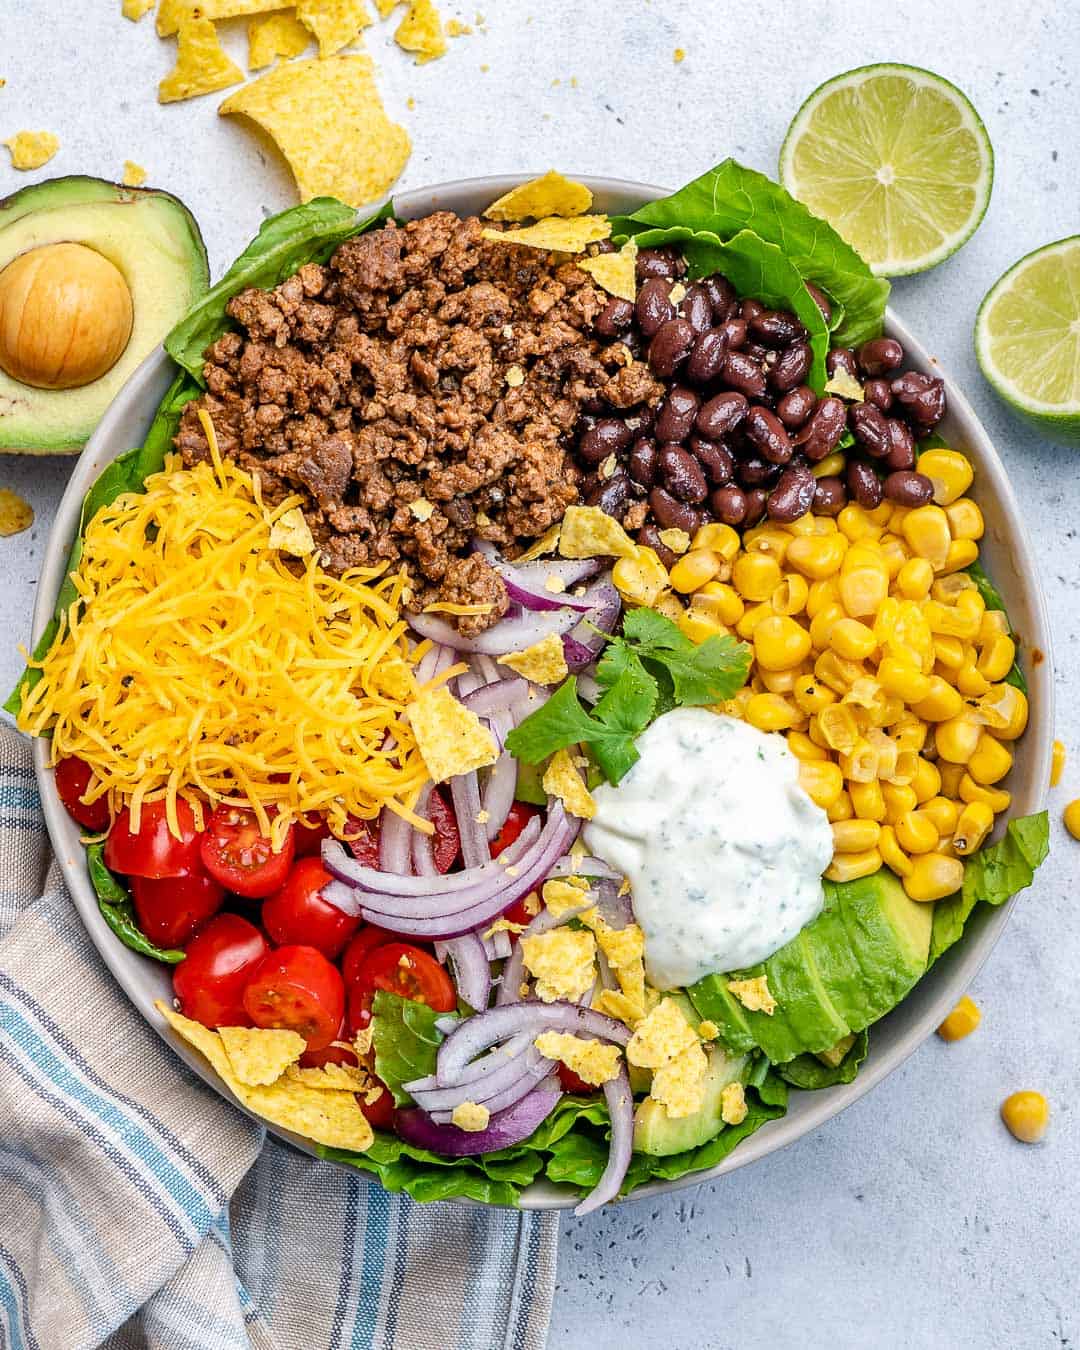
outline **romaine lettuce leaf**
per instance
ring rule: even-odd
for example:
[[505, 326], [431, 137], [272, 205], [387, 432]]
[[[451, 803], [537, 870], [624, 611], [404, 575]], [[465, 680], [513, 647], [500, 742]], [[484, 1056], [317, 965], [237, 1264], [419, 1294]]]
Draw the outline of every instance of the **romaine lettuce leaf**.
[[88, 845], [86, 849], [89, 874], [102, 915], [114, 935], [127, 947], [140, 954], [170, 965], [184, 961], [185, 951], [177, 949], [164, 949], [151, 942], [139, 927], [128, 890], [103, 862], [104, 845], [100, 842]]
[[434, 1025], [440, 1015], [426, 1005], [383, 990], [377, 990], [374, 997], [371, 1023], [376, 1072], [393, 1096], [396, 1105], [408, 1105], [413, 1101], [402, 1084], [434, 1073], [438, 1047], [444, 1039]]
[[[972, 577], [987, 610], [1005, 612], [1006, 608], [1003, 598], [983, 567], [980, 561], [976, 560], [965, 569], [968, 575]], [[1027, 694], [1027, 682], [1018, 661], [1014, 660], [1013, 666], [1004, 681], [1011, 684]], [[1019, 650], [1020, 639], [1013, 630], [1011, 635]]]
[[778, 1073], [787, 1083], [803, 1090], [816, 1090], [841, 1083], [848, 1083], [854, 1080], [868, 1052], [868, 1032], [865, 1028], [856, 1035], [853, 1043], [837, 1065], [831, 1066], [815, 1055], [803, 1054], [776, 1069]]

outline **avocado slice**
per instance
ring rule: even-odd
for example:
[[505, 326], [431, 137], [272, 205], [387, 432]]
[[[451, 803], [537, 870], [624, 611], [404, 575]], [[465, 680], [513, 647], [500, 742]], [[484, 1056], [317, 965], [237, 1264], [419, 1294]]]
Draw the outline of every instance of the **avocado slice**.
[[704, 1101], [698, 1111], [688, 1116], [676, 1118], [669, 1117], [664, 1106], [651, 1098], [645, 1098], [636, 1108], [633, 1145], [635, 1151], [656, 1156], [668, 1156], [701, 1146], [716, 1136], [725, 1124], [721, 1115], [723, 1089], [731, 1083], [743, 1079], [748, 1057], [728, 1055], [720, 1045], [713, 1044], [706, 1047], [707, 1063]]
[[0, 453], [78, 453], [126, 379], [208, 287], [209, 273], [204, 243], [194, 217], [177, 197], [159, 190], [130, 188], [95, 178], [73, 175], [30, 185], [0, 203], [0, 270], [29, 250], [56, 243], [79, 243], [101, 254], [120, 270], [132, 294], [133, 321], [130, 339], [114, 365], [97, 379], [80, 387], [61, 389], [37, 388], [14, 379], [0, 369]]

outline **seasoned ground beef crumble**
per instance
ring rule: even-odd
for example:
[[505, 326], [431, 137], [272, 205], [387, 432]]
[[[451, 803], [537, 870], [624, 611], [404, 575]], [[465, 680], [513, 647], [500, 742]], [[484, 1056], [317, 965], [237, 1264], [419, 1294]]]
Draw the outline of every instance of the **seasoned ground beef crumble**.
[[187, 465], [208, 458], [208, 445], [196, 414], [201, 406], [211, 415], [222, 452], [259, 476], [264, 498], [273, 503], [296, 491], [305, 497], [304, 513], [330, 571], [405, 559], [414, 577], [416, 608], [432, 601], [495, 604], [490, 614], [457, 619], [461, 632], [472, 635], [492, 625], [509, 607], [503, 582], [469, 541], [487, 539], [512, 558], [547, 529], [579, 498], [580, 476], [570, 452], [581, 414], [602, 402], [622, 410], [657, 401], [663, 387], [622, 343], [599, 339], [591, 325], [609, 299], [579, 267], [534, 249], [482, 240], [480, 220], [442, 212], [403, 225], [386, 226], [341, 245], [326, 265], [309, 264], [271, 291], [249, 290], [233, 298], [227, 309], [239, 328], [218, 339], [206, 352], [207, 393], [185, 407], [176, 444]]

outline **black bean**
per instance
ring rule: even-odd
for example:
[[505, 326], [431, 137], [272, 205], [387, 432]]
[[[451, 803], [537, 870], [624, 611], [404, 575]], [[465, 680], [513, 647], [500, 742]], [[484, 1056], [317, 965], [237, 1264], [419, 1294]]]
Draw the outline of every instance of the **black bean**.
[[767, 387], [765, 377], [760, 365], [742, 352], [729, 350], [725, 356], [722, 373], [724, 381], [730, 386], [750, 398], [760, 399], [766, 392]]
[[663, 277], [674, 279], [684, 274], [686, 270], [686, 264], [678, 250], [670, 245], [665, 247], [640, 249], [636, 261], [636, 274], [639, 281], [650, 278]]
[[808, 420], [795, 436], [794, 441], [809, 461], [816, 462], [824, 458], [835, 448], [845, 429], [847, 415], [845, 404], [838, 398], [828, 397], [821, 400]]
[[701, 503], [707, 495], [708, 487], [702, 467], [690, 452], [678, 445], [667, 444], [660, 447], [659, 470], [663, 485], [672, 496], [694, 505]]
[[663, 324], [676, 317], [676, 309], [669, 297], [671, 283], [665, 278], [651, 278], [643, 284], [638, 292], [634, 308], [637, 324], [645, 338], [651, 338]]
[[821, 312], [827, 323], [831, 320], [832, 314], [831, 305], [828, 298], [814, 283], [804, 280], [804, 285]]
[[633, 438], [632, 432], [623, 420], [612, 418], [605, 418], [600, 420], [583, 434], [578, 443], [578, 455], [586, 464], [595, 465], [600, 463], [612, 454], [619, 454], [629, 447]]
[[816, 486], [812, 510], [817, 515], [836, 516], [847, 503], [847, 492], [843, 481], [840, 477], [826, 476], [816, 480]]
[[649, 494], [649, 504], [654, 516], [662, 528], [681, 528], [693, 537], [701, 522], [700, 514], [691, 506], [678, 500], [663, 488], [654, 487]]
[[681, 385], [673, 385], [659, 407], [654, 430], [656, 439], [661, 442], [682, 442], [691, 433], [699, 407], [699, 398], [693, 391]]
[[891, 384], [891, 390], [895, 399], [918, 432], [928, 431], [940, 421], [946, 410], [946, 399], [943, 380], [937, 377], [928, 376], [919, 372], [909, 371], [894, 379]]
[[904, 352], [900, 343], [893, 339], [882, 337], [864, 342], [855, 353], [857, 362], [863, 373], [869, 377], [879, 377], [897, 369], [903, 361]]
[[810, 369], [812, 362], [812, 349], [807, 341], [799, 339], [781, 351], [768, 373], [769, 382], [777, 390], [784, 393], [802, 384]]
[[806, 329], [796, 316], [788, 311], [765, 309], [750, 318], [748, 324], [751, 335], [759, 342], [769, 347], [782, 348], [806, 336]]
[[670, 569], [677, 560], [677, 555], [664, 544], [660, 537], [659, 530], [655, 524], [650, 522], [640, 527], [635, 538], [638, 544], [654, 550], [665, 568]]
[[687, 447], [701, 465], [709, 482], [714, 486], [720, 486], [730, 481], [734, 470], [734, 457], [729, 449], [724, 445], [697, 435], [691, 435], [687, 442]]
[[847, 466], [846, 483], [849, 494], [863, 509], [872, 510], [881, 503], [883, 492], [881, 481], [870, 464], [862, 460], [851, 460]]
[[703, 404], [698, 413], [695, 422], [696, 429], [703, 436], [712, 440], [721, 440], [741, 424], [746, 417], [749, 409], [748, 399], [742, 394], [737, 392], [725, 392], [714, 396]]
[[809, 469], [802, 466], [789, 465], [782, 473], [767, 501], [767, 510], [770, 517], [782, 523], [789, 523], [804, 516], [810, 509], [815, 497], [816, 481]]
[[828, 354], [826, 360], [826, 367], [827, 373], [831, 378], [841, 372], [845, 372], [854, 380], [859, 380], [859, 374], [853, 351], [848, 348], [838, 347], [832, 349]]
[[812, 389], [805, 385], [790, 389], [779, 401], [776, 408], [777, 415], [783, 424], [791, 431], [803, 425], [816, 406], [817, 398]]
[[634, 359], [640, 358], [645, 347], [645, 341], [641, 333], [635, 328], [630, 328], [620, 339], [622, 344]]
[[586, 496], [587, 505], [599, 506], [603, 512], [621, 521], [628, 507], [631, 493], [631, 483], [624, 471], [618, 470], [607, 479], [597, 484]]
[[772, 349], [759, 342], [748, 340], [741, 350], [752, 359], [760, 364], [765, 362], [767, 358], [774, 357], [775, 354]]
[[631, 480], [644, 488], [649, 488], [654, 484], [658, 458], [658, 449], [655, 441], [648, 437], [640, 437], [634, 444], [629, 457], [628, 467]]
[[933, 497], [933, 484], [927, 476], [915, 471], [899, 470], [891, 473], [885, 478], [883, 488], [885, 497], [896, 504], [908, 507], [918, 507], [927, 504]]
[[781, 465], [773, 463], [755, 455], [744, 458], [736, 463], [736, 476], [740, 485], [745, 488], [768, 486], [776, 482], [782, 471]]
[[719, 521], [732, 526], [740, 525], [745, 519], [747, 503], [745, 493], [737, 486], [732, 484], [715, 489], [710, 496], [710, 507]]
[[738, 303], [735, 289], [730, 280], [718, 273], [704, 279], [702, 283], [708, 293], [712, 306], [714, 323], [721, 324], [735, 313]]
[[889, 382], [884, 379], [870, 379], [863, 385], [863, 393], [864, 401], [874, 404], [884, 413], [889, 413], [893, 403], [893, 397]]
[[654, 425], [658, 405], [652, 404], [643, 404], [636, 408], [632, 417], [627, 419], [627, 424], [639, 435], [648, 434]]
[[854, 404], [849, 410], [848, 419], [853, 436], [862, 450], [873, 458], [884, 458], [889, 452], [892, 444], [888, 427], [888, 422], [883, 413], [874, 404]]
[[766, 306], [761, 302], [756, 299], [748, 297], [742, 300], [739, 307], [739, 316], [748, 323], [757, 315], [762, 313], [766, 310]]
[[713, 321], [711, 301], [704, 287], [696, 282], [688, 288], [685, 296], [678, 306], [679, 314], [690, 322], [696, 334], [702, 334], [712, 326]]
[[723, 334], [726, 346], [729, 351], [738, 350], [745, 346], [747, 338], [747, 326], [746, 321], [738, 317], [730, 317], [719, 326]]
[[752, 526], [760, 521], [764, 516], [766, 512], [769, 493], [767, 489], [761, 488], [753, 488], [746, 493], [746, 513], [744, 523], [748, 526]]
[[896, 418], [889, 418], [887, 424], [890, 440], [890, 449], [885, 459], [885, 465], [892, 471], [906, 471], [914, 468], [916, 459], [916, 450], [914, 436], [907, 424]]
[[747, 440], [757, 448], [763, 458], [774, 464], [787, 464], [792, 456], [791, 438], [783, 424], [774, 412], [760, 406], [754, 406], [750, 410], [745, 422], [744, 431]]
[[594, 328], [603, 337], [614, 338], [629, 328], [634, 318], [634, 305], [624, 299], [612, 296], [594, 322]]
[[677, 318], [665, 323], [657, 330], [650, 343], [648, 357], [648, 362], [654, 373], [662, 377], [670, 377], [687, 357], [692, 347], [696, 336], [688, 321]]
[[716, 379], [720, 374], [726, 349], [726, 341], [721, 328], [710, 328], [698, 337], [688, 359], [685, 371], [686, 378], [697, 384], [704, 384]]

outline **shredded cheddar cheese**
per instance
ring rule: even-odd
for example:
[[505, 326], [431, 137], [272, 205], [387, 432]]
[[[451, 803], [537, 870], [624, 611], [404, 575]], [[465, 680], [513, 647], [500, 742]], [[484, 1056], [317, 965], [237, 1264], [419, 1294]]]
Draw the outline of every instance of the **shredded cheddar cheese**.
[[300, 560], [274, 547], [274, 527], [300, 503], [293, 496], [272, 510], [262, 503], [256, 482], [233, 463], [222, 461], [207, 417], [213, 461], [185, 471], [175, 456], [145, 482], [145, 492], [123, 494], [87, 523], [81, 559], [72, 577], [80, 598], [63, 613], [57, 638], [37, 667], [41, 677], [25, 695], [17, 724], [33, 735], [51, 733], [51, 761], [78, 755], [95, 771], [88, 798], [108, 796], [113, 812], [129, 805], [135, 830], [143, 802], [165, 799], [170, 828], [179, 835], [175, 800], [185, 798], [200, 820], [204, 803], [249, 806], [278, 848], [291, 821], [325, 815], [334, 829], [343, 829], [349, 815], [372, 819], [384, 805], [428, 833], [432, 827], [412, 810], [428, 775], [405, 711], [418, 692], [412, 668], [423, 647], [410, 652], [402, 601], [407, 576], [376, 566], [331, 576], [321, 568], [317, 551]]

